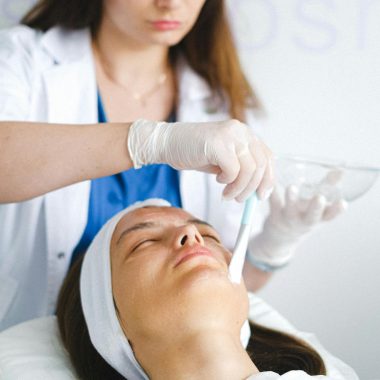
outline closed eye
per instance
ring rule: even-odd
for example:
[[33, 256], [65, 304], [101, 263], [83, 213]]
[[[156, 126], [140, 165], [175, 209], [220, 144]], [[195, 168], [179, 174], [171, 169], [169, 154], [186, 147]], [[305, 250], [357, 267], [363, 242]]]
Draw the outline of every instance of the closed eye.
[[216, 236], [209, 234], [203, 234], [202, 237], [205, 238], [209, 238], [215, 241], [220, 244], [221, 243], [219, 239], [219, 238], [216, 237]]
[[154, 239], [146, 239], [144, 240], [143, 240], [138, 243], [132, 248], [131, 253], [133, 252], [142, 246], [147, 243], [155, 242], [158, 240]]

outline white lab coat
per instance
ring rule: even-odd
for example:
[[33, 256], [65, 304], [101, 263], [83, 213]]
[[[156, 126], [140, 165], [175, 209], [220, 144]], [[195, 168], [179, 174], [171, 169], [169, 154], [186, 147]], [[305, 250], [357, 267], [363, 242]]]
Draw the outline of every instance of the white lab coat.
[[[69, 265], [71, 254], [83, 233], [87, 220], [90, 186], [90, 181], [85, 181], [24, 202], [0, 205], [0, 330], [17, 323], [36, 317], [48, 315], [54, 312], [58, 292]], [[90, 46], [90, 35], [87, 30], [71, 31], [55, 28], [43, 33], [21, 26], [0, 33], [0, 120], [43, 121], [53, 123], [97, 123], [97, 92], [92, 53]], [[225, 244], [231, 248], [236, 236], [243, 206], [235, 202], [221, 202], [222, 185], [217, 184], [213, 176], [193, 171], [183, 171], [180, 175], [180, 191], [184, 208], [194, 215], [211, 223], [220, 233]], [[179, 121], [201, 121], [224, 120], [229, 118], [226, 105], [220, 104], [217, 109], [210, 101], [210, 91], [205, 82], [183, 63], [178, 66], [178, 74], [180, 91], [177, 117]]]

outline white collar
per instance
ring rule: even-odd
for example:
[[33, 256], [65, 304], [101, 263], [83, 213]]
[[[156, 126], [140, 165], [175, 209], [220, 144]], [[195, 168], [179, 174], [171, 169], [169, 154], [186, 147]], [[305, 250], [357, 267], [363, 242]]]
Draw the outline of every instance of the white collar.
[[42, 38], [41, 44], [57, 63], [68, 63], [78, 61], [91, 54], [91, 38], [89, 29], [70, 30], [60, 27], [54, 27], [45, 32]]

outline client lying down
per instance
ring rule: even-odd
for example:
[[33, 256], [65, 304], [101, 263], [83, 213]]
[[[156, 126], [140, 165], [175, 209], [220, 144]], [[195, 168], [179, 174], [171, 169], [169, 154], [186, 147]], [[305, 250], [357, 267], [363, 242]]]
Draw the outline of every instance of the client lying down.
[[[84, 258], [83, 263], [77, 262], [70, 272], [62, 288], [58, 303], [57, 315], [61, 336], [77, 374], [82, 379], [163, 379], [167, 380], [196, 379], [218, 380], [267, 379], [309, 379], [312, 375], [325, 375], [326, 367], [322, 357], [307, 343], [289, 335], [262, 327], [250, 322], [252, 336], [247, 336], [242, 328], [248, 316], [248, 297], [244, 284], [232, 284], [229, 279], [228, 268], [231, 254], [220, 242], [217, 232], [209, 225], [193, 217], [181, 209], [171, 207], [163, 200], [149, 200], [130, 207], [112, 218], [97, 235]], [[344, 377], [332, 377], [328, 374], [317, 378], [331, 379]]]

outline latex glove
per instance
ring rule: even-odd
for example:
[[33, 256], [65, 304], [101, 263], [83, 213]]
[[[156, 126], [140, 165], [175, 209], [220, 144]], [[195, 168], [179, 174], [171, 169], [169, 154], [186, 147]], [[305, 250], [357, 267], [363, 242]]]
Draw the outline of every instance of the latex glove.
[[255, 190], [262, 200], [269, 196], [273, 187], [273, 161], [271, 152], [264, 143], [260, 141], [246, 125], [236, 120], [198, 123], [172, 123], [136, 120], [130, 128], [128, 139], [128, 149], [135, 168], [139, 168], [144, 165], [159, 163], [166, 163], [176, 169], [192, 169], [217, 174], [217, 181], [226, 185], [223, 194], [224, 198], [244, 201]]
[[305, 236], [323, 221], [331, 220], [341, 213], [348, 206], [344, 200], [340, 199], [328, 205], [325, 197], [321, 195], [317, 195], [310, 199], [306, 200], [300, 198], [297, 186], [291, 186], [286, 189], [283, 199], [276, 187], [270, 199], [270, 212], [264, 223], [262, 232], [249, 243], [248, 254], [252, 263], [264, 263], [274, 268], [286, 265], [293, 256], [295, 248], [301, 240]]

